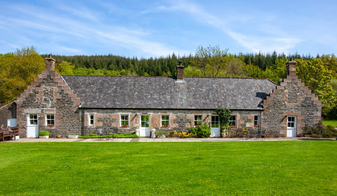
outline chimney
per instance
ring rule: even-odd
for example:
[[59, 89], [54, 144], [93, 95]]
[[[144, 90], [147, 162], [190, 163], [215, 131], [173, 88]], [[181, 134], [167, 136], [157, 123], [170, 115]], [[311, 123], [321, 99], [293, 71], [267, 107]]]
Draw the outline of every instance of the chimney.
[[55, 60], [53, 59], [51, 54], [48, 54], [50, 55], [46, 58], [45, 59], [45, 70], [54, 71], [55, 69]]
[[294, 59], [292, 57], [291, 60], [286, 64], [287, 66], [287, 75], [296, 75], [296, 64], [297, 62], [292, 60]]
[[180, 61], [178, 66], [177, 67], [177, 81], [183, 81], [184, 79], [184, 66], [183, 66], [181, 61]]

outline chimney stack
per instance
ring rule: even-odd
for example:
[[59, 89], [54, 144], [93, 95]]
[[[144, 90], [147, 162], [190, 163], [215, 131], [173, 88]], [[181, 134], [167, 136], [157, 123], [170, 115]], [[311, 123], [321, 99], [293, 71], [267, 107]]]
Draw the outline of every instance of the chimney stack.
[[184, 66], [183, 66], [181, 61], [180, 61], [178, 66], [177, 67], [177, 81], [183, 81], [184, 79]]
[[48, 54], [50, 55], [46, 58], [45, 59], [45, 70], [54, 71], [55, 71], [55, 60], [53, 59], [51, 54]]
[[291, 58], [291, 60], [286, 64], [287, 66], [287, 75], [296, 75], [296, 66], [297, 62], [293, 60], [293, 58]]

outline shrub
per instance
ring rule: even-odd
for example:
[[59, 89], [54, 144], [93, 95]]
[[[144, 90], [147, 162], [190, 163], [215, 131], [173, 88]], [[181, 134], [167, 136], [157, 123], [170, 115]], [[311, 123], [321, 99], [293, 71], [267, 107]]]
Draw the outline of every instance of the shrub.
[[155, 133], [156, 136], [161, 136], [166, 135], [165, 132], [165, 131], [160, 130], [156, 130]]
[[322, 138], [331, 138], [335, 136], [337, 136], [337, 130], [333, 127], [330, 125], [326, 126], [320, 121], [316, 127], [314, 127], [306, 125], [305, 128], [303, 132], [304, 135], [311, 135], [311, 137]]
[[40, 130], [42, 131], [39, 131], [39, 136], [49, 136], [49, 132], [44, 130]]
[[188, 136], [202, 138], [206, 138], [210, 136], [211, 134], [211, 128], [207, 125], [209, 124], [205, 123], [204, 124], [198, 127], [192, 127], [189, 132], [190, 135]]

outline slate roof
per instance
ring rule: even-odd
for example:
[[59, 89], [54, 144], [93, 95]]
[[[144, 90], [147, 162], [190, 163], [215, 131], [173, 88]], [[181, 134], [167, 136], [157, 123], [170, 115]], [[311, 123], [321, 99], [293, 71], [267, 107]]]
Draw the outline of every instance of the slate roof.
[[224, 78], [207, 78], [185, 77], [183, 82], [177, 82], [175, 78], [167, 77], [138, 77], [116, 76], [72, 76], [64, 75], [63, 77], [66, 82], [82, 101], [82, 108], [119, 108], [142, 109], [214, 109], [219, 106], [231, 109], [252, 110], [261, 110], [260, 104], [272, 90], [276, 88], [276, 84], [267, 79]]

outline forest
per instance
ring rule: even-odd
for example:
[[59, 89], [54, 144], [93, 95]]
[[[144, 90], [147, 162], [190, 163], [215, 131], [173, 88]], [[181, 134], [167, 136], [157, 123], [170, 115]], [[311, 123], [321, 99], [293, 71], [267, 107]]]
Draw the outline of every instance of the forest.
[[[267, 78], [277, 83], [282, 79], [286, 77], [286, 63], [291, 59], [297, 60], [297, 73], [299, 77], [316, 95], [323, 102], [322, 114], [325, 119], [337, 119], [337, 101], [336, 97], [337, 87], [337, 57], [333, 54], [325, 54], [313, 56], [309, 55], [290, 54], [286, 55], [284, 53], [278, 54], [275, 50], [272, 54], [266, 53], [230, 54], [227, 49], [223, 50], [218, 46], [207, 46], [209, 47], [198, 46], [194, 55], [184, 56], [175, 55], [174, 53], [165, 57], [148, 58], [124, 57], [110, 54], [108, 55], [95, 55], [91, 56], [79, 55], [71, 56], [55, 55], [51, 56], [56, 60], [55, 65], [55, 69], [59, 74], [66, 75], [98, 75], [121, 76], [161, 76], [174, 77], [176, 74], [176, 67], [180, 60], [185, 67], [184, 74], [187, 77], [232, 77], [255, 78]], [[5, 104], [15, 99], [19, 96], [44, 68], [44, 59], [50, 54], [38, 54], [33, 46], [18, 49], [14, 52], [10, 52], [5, 54], [0, 54], [0, 106]]]

